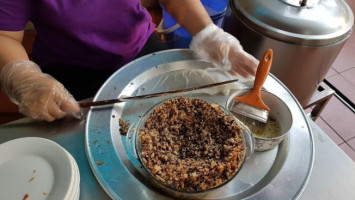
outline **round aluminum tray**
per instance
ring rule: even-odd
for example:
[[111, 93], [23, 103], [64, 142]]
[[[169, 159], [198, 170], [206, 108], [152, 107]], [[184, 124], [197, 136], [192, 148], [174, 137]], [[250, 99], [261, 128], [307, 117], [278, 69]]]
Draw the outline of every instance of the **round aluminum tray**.
[[[238, 175], [230, 182], [214, 192], [203, 197], [203, 199], [297, 199], [302, 192], [308, 180], [313, 165], [314, 153], [314, 145], [311, 130], [301, 106], [287, 88], [277, 79], [273, 75], [269, 75], [263, 88], [282, 98], [289, 106], [293, 116], [294, 122], [289, 135], [277, 148], [264, 152], [255, 152], [244, 164]], [[153, 187], [137, 159], [132, 145], [134, 128], [142, 115], [150, 108], [165, 98], [155, 98], [132, 102], [120, 103], [111, 106], [97, 107], [91, 109], [88, 114], [85, 133], [87, 157], [93, 172], [99, 183], [112, 199], [172, 199]], [[131, 62], [112, 75], [103, 85], [93, 100], [100, 100], [116, 98], [123, 95], [136, 95], [138, 91], [153, 85], [157, 77], [164, 76], [175, 71], [189, 68], [204, 69], [209, 67], [209, 63], [197, 60], [194, 56], [192, 51], [188, 50], [177, 49], [151, 54]], [[206, 98], [225, 106], [228, 96], [216, 95], [211, 96], [194, 93], [200, 98]], [[131, 126], [130, 130], [126, 136], [119, 133], [119, 118], [129, 122]], [[182, 87], [180, 82], [173, 79], [162, 88], [155, 88], [158, 92]]]

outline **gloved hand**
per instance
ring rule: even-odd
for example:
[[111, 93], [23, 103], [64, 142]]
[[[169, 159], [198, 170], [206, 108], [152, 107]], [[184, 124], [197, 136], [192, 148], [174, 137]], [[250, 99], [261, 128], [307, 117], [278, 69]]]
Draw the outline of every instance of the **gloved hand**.
[[244, 51], [238, 40], [233, 36], [223, 30], [214, 24], [210, 24], [194, 36], [189, 47], [196, 52], [200, 59], [209, 61], [229, 72], [231, 74], [236, 76], [241, 79], [245, 79], [247, 80], [255, 76], [256, 69], [259, 61], [251, 55]]
[[11, 101], [19, 106], [19, 110], [21, 113], [38, 120], [45, 120], [49, 122], [63, 117], [67, 114], [73, 115], [75, 117], [80, 117], [81, 113], [80, 107], [70, 93], [66, 90], [62, 84], [49, 75], [41, 72], [40, 68], [33, 62], [28, 60], [10, 62], [3, 67], [0, 74], [0, 78], [3, 91], [7, 94]]

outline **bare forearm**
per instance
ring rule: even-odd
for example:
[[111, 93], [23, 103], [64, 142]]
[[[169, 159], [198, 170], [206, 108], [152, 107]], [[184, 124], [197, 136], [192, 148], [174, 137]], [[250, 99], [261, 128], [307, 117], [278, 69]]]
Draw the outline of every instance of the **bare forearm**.
[[23, 35], [23, 32], [8, 32], [0, 31], [0, 69], [1, 71], [1, 67], [8, 63], [12, 61], [19, 60], [27, 60], [29, 59], [27, 54], [22, 44], [21, 43]]
[[160, 1], [163, 5], [169, 14], [175, 18], [177, 22], [187, 30], [190, 34], [194, 36], [195, 35], [201, 30], [208, 25], [212, 23], [213, 23], [211, 19], [201, 3], [200, 0], [160, 0]]

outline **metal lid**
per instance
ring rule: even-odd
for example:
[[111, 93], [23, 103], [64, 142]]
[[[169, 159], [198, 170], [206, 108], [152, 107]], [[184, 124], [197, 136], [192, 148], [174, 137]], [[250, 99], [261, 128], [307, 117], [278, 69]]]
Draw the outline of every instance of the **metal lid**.
[[231, 0], [230, 3], [231, 8], [243, 22], [256, 31], [263, 35], [279, 40], [290, 43], [306, 45], [321, 45], [340, 42], [349, 37], [352, 31], [354, 17], [351, 8], [342, 0], [302, 0]]

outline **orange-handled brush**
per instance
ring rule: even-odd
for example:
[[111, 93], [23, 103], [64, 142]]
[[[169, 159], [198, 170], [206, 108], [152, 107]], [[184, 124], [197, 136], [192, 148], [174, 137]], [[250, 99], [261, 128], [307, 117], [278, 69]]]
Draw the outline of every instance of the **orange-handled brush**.
[[253, 90], [249, 94], [245, 96], [237, 97], [234, 99], [237, 101], [234, 105], [231, 110], [232, 111], [239, 114], [256, 120], [265, 123], [267, 122], [268, 117], [270, 109], [269, 107], [265, 105], [261, 97], [261, 90], [263, 85], [270, 70], [273, 58], [273, 51], [269, 48], [264, 54], [262, 58], [259, 63], [256, 74], [254, 84]]

